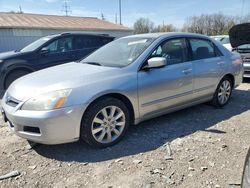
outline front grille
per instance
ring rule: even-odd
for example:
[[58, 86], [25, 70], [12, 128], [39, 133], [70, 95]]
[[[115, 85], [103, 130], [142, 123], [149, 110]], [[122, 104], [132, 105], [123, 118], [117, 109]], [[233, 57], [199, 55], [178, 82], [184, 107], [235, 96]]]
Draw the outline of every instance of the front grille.
[[250, 63], [250, 55], [248, 54], [241, 54], [242, 59], [244, 63]]
[[12, 97], [7, 93], [5, 99], [5, 103], [10, 106], [15, 107], [22, 101], [20, 101]]
[[250, 71], [244, 71], [245, 76], [246, 75], [250, 75]]
[[244, 63], [250, 63], [250, 58], [246, 57], [244, 57], [243, 60]]

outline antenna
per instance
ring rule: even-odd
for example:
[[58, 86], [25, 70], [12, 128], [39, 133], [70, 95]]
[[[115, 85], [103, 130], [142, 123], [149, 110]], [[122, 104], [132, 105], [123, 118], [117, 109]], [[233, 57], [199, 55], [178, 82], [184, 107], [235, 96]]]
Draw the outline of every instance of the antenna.
[[70, 6], [68, 5], [69, 1], [66, 0], [64, 1], [63, 10], [61, 11], [65, 12], [65, 16], [69, 16], [69, 13], [73, 12], [70, 10]]

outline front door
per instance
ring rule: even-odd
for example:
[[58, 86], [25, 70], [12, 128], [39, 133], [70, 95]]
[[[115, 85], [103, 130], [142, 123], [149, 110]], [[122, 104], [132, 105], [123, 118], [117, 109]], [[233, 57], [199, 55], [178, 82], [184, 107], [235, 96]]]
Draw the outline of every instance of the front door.
[[160, 113], [170, 108], [178, 106], [186, 103], [192, 100], [193, 84], [193, 67], [192, 62], [189, 62], [188, 59], [186, 41], [183, 37], [179, 39], [172, 39], [162, 43], [152, 54], [150, 58], [155, 57], [165, 57], [167, 60], [167, 64], [164, 68], [151, 69], [146, 71], [142, 70], [138, 72], [138, 86], [139, 102], [140, 116], [152, 116], [155, 114]]
[[[48, 44], [47, 46], [43, 47], [40, 52], [39, 69], [41, 69], [45, 68], [62, 64], [77, 60], [77, 58], [75, 52], [73, 48], [73, 41], [71, 36], [67, 36], [69, 37], [65, 37], [57, 39]], [[47, 50], [46, 53], [43, 53], [42, 49], [46, 49]]]

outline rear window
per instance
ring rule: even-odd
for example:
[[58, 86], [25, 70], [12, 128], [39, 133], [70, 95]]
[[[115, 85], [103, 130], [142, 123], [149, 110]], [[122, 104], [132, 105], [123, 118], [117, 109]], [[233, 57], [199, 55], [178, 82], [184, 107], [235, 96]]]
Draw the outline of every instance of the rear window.
[[198, 39], [189, 39], [192, 51], [193, 59], [196, 60], [211, 58], [216, 57], [218, 56], [216, 51], [214, 47], [214, 44], [208, 40]]

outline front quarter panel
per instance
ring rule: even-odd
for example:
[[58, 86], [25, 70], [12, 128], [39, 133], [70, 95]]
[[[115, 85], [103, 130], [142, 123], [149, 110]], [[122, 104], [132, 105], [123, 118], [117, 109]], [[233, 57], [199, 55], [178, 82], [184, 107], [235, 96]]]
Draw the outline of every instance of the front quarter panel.
[[76, 105], [82, 104], [84, 106], [89, 106], [92, 102], [101, 97], [105, 95], [112, 94], [120, 94], [128, 98], [130, 101], [133, 107], [135, 115], [135, 119], [140, 117], [139, 116], [138, 110], [137, 89], [137, 72], [131, 72], [133, 73], [126, 72], [128, 73], [114, 74], [113, 76], [109, 76], [108, 78], [99, 79], [99, 81], [91, 82], [89, 84], [73, 89], [69, 99], [66, 103], [65, 106]]

